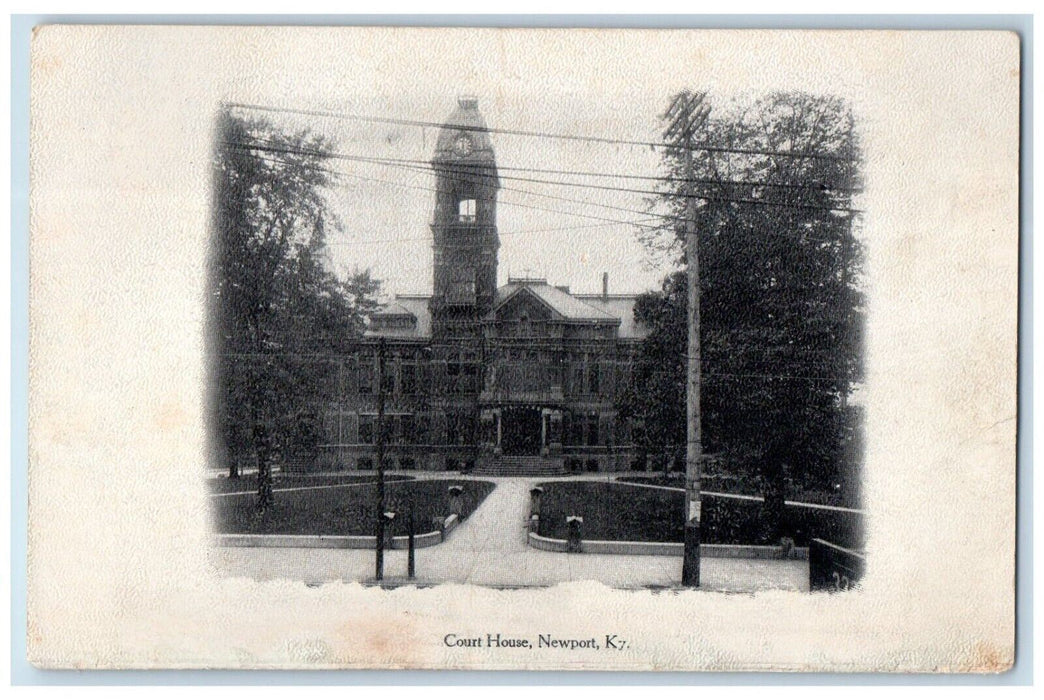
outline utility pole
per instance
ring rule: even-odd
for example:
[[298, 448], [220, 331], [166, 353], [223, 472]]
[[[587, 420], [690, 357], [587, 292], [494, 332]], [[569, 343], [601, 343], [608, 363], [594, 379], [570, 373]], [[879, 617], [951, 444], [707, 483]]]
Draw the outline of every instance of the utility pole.
[[407, 576], [411, 579], [415, 578], [415, 535], [414, 504], [412, 498], [409, 503], [408, 520], [408, 557]]
[[385, 337], [379, 337], [377, 350], [378, 364], [377, 377], [378, 393], [376, 435], [377, 489], [376, 527], [376, 566], [375, 579], [379, 581], [383, 580], [384, 556], [384, 534], [385, 524], [384, 520], [385, 502], [384, 452], [385, 444], [384, 423], [385, 401], [385, 383], [384, 379], [386, 346]]
[[485, 387], [485, 376], [487, 357], [485, 329], [480, 325], [478, 327], [479, 361], [476, 369], [473, 386], [468, 389], [473, 392], [474, 399], [472, 419], [471, 438], [473, 445], [473, 469], [477, 468], [482, 455], [482, 444], [481, 395]]
[[667, 141], [682, 149], [685, 167], [686, 228], [685, 237], [688, 280], [687, 416], [686, 491], [684, 519], [684, 538], [682, 580], [682, 586], [698, 587], [700, 582], [701, 473], [702, 458], [700, 394], [701, 384], [700, 336], [700, 289], [698, 233], [696, 228], [697, 202], [694, 190], [693, 134], [705, 123], [710, 110], [704, 103], [704, 94], [685, 91], [675, 97], [665, 116], [671, 120], [665, 134]]

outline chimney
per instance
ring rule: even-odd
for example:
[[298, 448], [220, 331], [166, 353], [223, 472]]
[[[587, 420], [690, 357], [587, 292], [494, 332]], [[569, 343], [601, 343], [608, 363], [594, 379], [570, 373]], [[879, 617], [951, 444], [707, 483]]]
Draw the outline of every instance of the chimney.
[[602, 299], [604, 303], [608, 300], [608, 272], [603, 272], [602, 281]]

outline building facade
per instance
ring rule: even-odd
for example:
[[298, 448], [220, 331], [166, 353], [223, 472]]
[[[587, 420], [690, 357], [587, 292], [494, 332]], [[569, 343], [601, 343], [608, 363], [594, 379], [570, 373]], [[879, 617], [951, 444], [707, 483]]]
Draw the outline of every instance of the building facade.
[[384, 400], [385, 466], [389, 469], [467, 470], [489, 474], [558, 474], [573, 471], [616, 471], [634, 468], [638, 459], [628, 423], [618, 417], [617, 401], [627, 385], [638, 344], [647, 331], [634, 321], [635, 295], [609, 295], [607, 275], [603, 275], [602, 294], [581, 295], [538, 278], [513, 278], [497, 287], [498, 239], [496, 216], [499, 179], [491, 138], [474, 98], [463, 98], [440, 129], [432, 162], [437, 182], [431, 229], [433, 240], [433, 283], [431, 296], [398, 295], [374, 314], [359, 351], [340, 361], [338, 399], [326, 408], [319, 468], [374, 468], [379, 398]]

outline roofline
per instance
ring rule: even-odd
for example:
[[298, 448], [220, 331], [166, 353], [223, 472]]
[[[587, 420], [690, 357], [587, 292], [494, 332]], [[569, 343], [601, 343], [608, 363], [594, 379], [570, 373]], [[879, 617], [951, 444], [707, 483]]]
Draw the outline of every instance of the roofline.
[[426, 344], [431, 342], [432, 336], [402, 336], [374, 334], [372, 335], [364, 335], [358, 342], [365, 344], [375, 344], [383, 338], [387, 342], [391, 342], [409, 344]]
[[[489, 315], [493, 315], [504, 305], [515, 296], [524, 290], [528, 290], [528, 286], [523, 284], [517, 286], [515, 290], [498, 303], [493, 306]], [[565, 320], [566, 317], [562, 314], [549, 303], [538, 295], [532, 292], [526, 292], [535, 298], [539, 303], [549, 309], [558, 319]]]
[[[575, 325], [588, 324], [619, 325], [623, 322], [619, 317], [601, 318], [573, 318], [561, 317], [550, 320], [551, 323], [562, 324], [573, 324]], [[495, 318], [486, 316], [488, 317], [482, 319], [482, 323], [491, 324], [502, 323]]]
[[605, 295], [598, 293], [571, 293], [572, 297], [585, 299], [635, 299], [644, 294], [645, 294], [650, 292], [638, 292], [636, 293], [618, 293]]
[[520, 277], [513, 277], [509, 273], [507, 285], [516, 284], [524, 285], [528, 283], [539, 284], [550, 286], [546, 277], [530, 277], [526, 276]]
[[[515, 285], [516, 289], [499, 303], [494, 306], [490, 313], [494, 313], [504, 304], [522, 290], [542, 286], [555, 289], [576, 300], [580, 300], [580, 296], [559, 289], [543, 280], [541, 285], [540, 280], [534, 279], [521, 282], [510, 282], [497, 290], [507, 286]], [[532, 296], [536, 297], [541, 303], [551, 309], [558, 318], [568, 321], [592, 321], [615, 322], [619, 323], [621, 319], [593, 306], [589, 307], [594, 311], [606, 316], [568, 317], [561, 313], [539, 295], [534, 292], [529, 292]], [[591, 306], [582, 301], [583, 304]], [[533, 282], [532, 284], [526, 282]]]
[[598, 323], [608, 325], [613, 324], [620, 325], [623, 320], [618, 317], [613, 317], [609, 318], [568, 318], [561, 321], [564, 323], [582, 324], [591, 323]]

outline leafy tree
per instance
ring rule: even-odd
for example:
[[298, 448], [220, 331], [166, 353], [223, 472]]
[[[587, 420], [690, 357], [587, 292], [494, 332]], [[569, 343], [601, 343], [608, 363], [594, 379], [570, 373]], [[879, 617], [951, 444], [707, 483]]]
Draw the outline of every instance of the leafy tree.
[[[712, 114], [699, 141], [728, 147], [730, 151], [695, 151], [694, 191], [698, 198], [696, 217], [700, 253], [703, 440], [705, 452], [721, 454], [729, 465], [763, 479], [768, 489], [780, 492], [789, 478], [806, 487], [829, 488], [840, 482], [857, 487], [845, 470], [844, 452], [851, 430], [847, 398], [861, 378], [860, 356], [863, 300], [859, 287], [861, 250], [855, 231], [858, 219], [851, 212], [853, 195], [860, 185], [857, 139], [850, 107], [840, 99], [780, 92], [744, 105], [732, 104]], [[684, 439], [687, 278], [683, 271], [665, 279], [663, 290], [640, 300], [635, 314], [654, 329], [644, 344], [627, 408], [662, 427], [650, 440]], [[671, 149], [665, 155], [662, 194], [649, 204], [664, 215], [662, 227], [643, 237], [648, 249], [684, 258], [686, 172], [681, 154]], [[805, 157], [786, 156], [782, 152], [811, 154]]]
[[643, 342], [637, 356], [630, 381], [618, 403], [620, 415], [631, 422], [633, 436], [637, 444], [661, 463], [667, 478], [672, 464], [684, 455], [686, 440], [686, 410], [687, 296], [687, 285], [684, 273], [676, 273], [665, 278], [660, 292], [643, 294], [636, 301], [634, 313], [636, 319], [654, 330]]
[[[226, 454], [254, 453], [267, 471], [267, 457], [296, 437], [313, 445], [317, 409], [337, 386], [335, 364], [322, 356], [348, 350], [364, 329], [364, 318], [376, 305], [377, 283], [367, 271], [355, 271], [344, 281], [330, 271], [326, 261], [326, 225], [340, 226], [326, 198], [337, 177], [325, 167], [332, 144], [325, 138], [307, 131], [290, 132], [264, 119], [247, 118], [224, 111], [219, 115], [214, 160], [214, 253], [211, 264], [212, 343], [218, 361], [215, 370], [215, 407]], [[267, 499], [259, 490], [259, 508]]]

